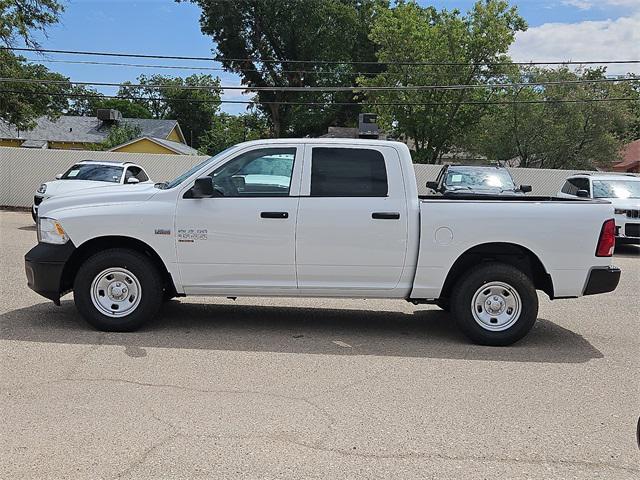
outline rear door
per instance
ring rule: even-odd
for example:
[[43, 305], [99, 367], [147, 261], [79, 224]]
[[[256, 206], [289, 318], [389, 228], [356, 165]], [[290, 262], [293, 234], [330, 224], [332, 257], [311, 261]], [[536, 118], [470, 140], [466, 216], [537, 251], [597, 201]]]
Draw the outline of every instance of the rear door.
[[399, 154], [394, 148], [383, 146], [363, 146], [308, 144], [305, 150], [303, 178], [296, 233], [296, 258], [298, 286], [302, 293], [340, 295], [347, 296], [351, 290], [391, 290], [398, 284], [403, 270], [407, 248], [408, 228], [406, 198]]

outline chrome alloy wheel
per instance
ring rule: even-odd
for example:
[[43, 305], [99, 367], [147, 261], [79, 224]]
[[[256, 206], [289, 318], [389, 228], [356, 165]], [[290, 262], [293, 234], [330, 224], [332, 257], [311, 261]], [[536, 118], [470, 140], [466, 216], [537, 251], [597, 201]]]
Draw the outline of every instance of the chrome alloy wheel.
[[502, 282], [489, 282], [477, 290], [473, 296], [471, 304], [474, 319], [483, 329], [496, 332], [507, 330], [517, 321], [520, 316], [522, 308], [522, 302], [519, 294], [513, 287], [506, 283]]
[[103, 314], [113, 317], [122, 317], [131, 313], [136, 309], [140, 302], [142, 291], [140, 283], [136, 277], [131, 272], [124, 268], [120, 267], [114, 267], [103, 271], [96, 276], [93, 281], [91, 287], [91, 299], [94, 306]]

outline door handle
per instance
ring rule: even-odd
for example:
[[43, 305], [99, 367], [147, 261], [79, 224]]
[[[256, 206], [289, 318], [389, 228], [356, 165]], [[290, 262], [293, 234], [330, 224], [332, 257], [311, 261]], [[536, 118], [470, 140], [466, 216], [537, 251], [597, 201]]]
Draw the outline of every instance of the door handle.
[[261, 212], [261, 215], [260, 213], [261, 218], [282, 219], [287, 219], [289, 215], [288, 216], [288, 212]]
[[400, 219], [400, 213], [398, 212], [375, 212], [373, 213], [372, 214], [372, 218], [375, 219], [391, 219], [395, 220]]

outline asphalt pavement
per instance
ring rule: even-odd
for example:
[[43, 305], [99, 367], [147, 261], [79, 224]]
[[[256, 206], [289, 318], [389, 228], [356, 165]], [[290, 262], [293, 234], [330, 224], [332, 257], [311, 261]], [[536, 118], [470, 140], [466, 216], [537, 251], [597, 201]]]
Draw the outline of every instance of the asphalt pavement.
[[627, 246], [616, 253], [615, 263], [624, 270], [619, 288], [611, 294], [551, 302], [542, 293], [539, 320], [527, 338], [510, 348], [472, 346], [457, 332], [449, 316], [435, 307], [411, 305], [401, 301], [188, 298], [170, 302], [158, 319], [139, 332], [123, 334], [97, 332], [83, 322], [68, 295], [59, 307], [27, 289], [22, 256], [37, 240], [29, 214], [0, 211], [0, 479], [198, 479], [381, 479], [640, 479], [640, 450], [635, 440], [640, 407], [640, 248]]

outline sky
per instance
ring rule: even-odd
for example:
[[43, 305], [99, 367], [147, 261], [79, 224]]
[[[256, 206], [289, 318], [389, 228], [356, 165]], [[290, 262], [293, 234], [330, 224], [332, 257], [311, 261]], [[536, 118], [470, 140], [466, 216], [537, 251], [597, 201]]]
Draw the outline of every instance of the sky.
[[[188, 56], [212, 56], [215, 46], [210, 38], [201, 33], [199, 25], [200, 8], [190, 3], [176, 3], [172, 0], [71, 0], [65, 2], [66, 8], [59, 24], [48, 28], [47, 37], [41, 37], [40, 44], [46, 49], [120, 52]], [[512, 0], [529, 25], [528, 31], [519, 33], [509, 53], [515, 61], [614, 60], [640, 59], [640, 0]], [[61, 73], [76, 81], [120, 82], [135, 79], [140, 73], [151, 74], [158, 73], [181, 76], [197, 73], [197, 69], [166, 69], [94, 65], [78, 65], [59, 63], [45, 63], [50, 69]], [[98, 61], [174, 65], [189, 67], [220, 67], [214, 62], [151, 60], [98, 57]], [[418, 1], [423, 5], [432, 5], [438, 8], [467, 10], [474, 4], [474, 0], [442, 0], [438, 1]], [[42, 60], [95, 60], [96, 57], [82, 57], [50, 54], [44, 57], [34, 54], [25, 54], [30, 58]], [[640, 65], [611, 66], [607, 71], [612, 74], [640, 73]], [[239, 85], [239, 77], [225, 72], [202, 72], [220, 76], [222, 85]], [[223, 99], [229, 100], [248, 99], [238, 91], [225, 90]], [[241, 113], [246, 106], [223, 104], [222, 110], [232, 113]], [[101, 93], [114, 94], [116, 89], [100, 88]]]

